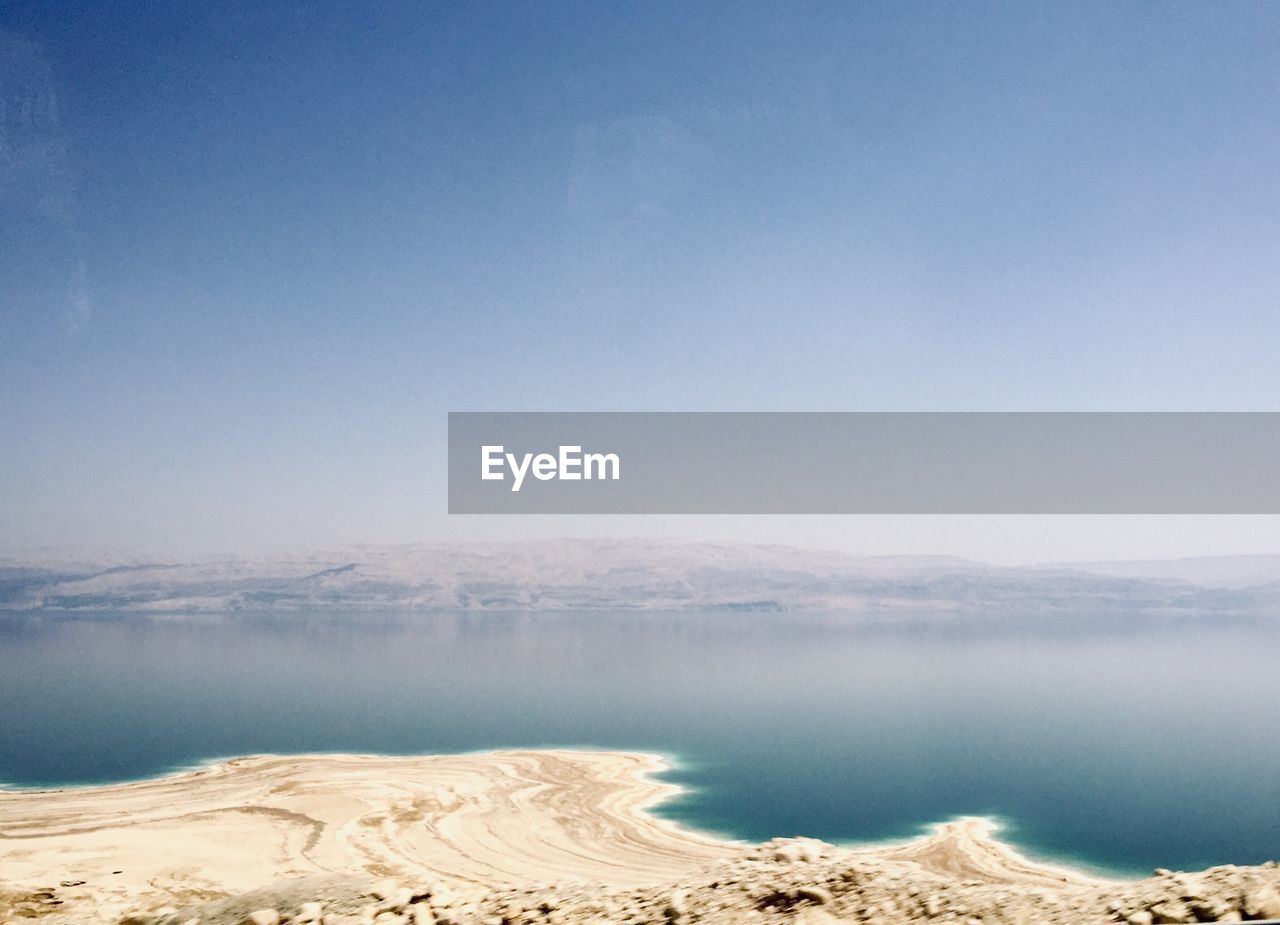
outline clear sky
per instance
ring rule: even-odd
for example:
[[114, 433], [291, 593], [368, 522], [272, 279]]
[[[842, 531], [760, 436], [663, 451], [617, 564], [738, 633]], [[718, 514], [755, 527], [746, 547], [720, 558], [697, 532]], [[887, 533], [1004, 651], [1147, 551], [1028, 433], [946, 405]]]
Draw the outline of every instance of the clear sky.
[[9, 2], [0, 22], [0, 546], [84, 545], [171, 553], [304, 549], [344, 543], [595, 533], [772, 539], [874, 552], [948, 552], [1004, 560], [1280, 550], [1275, 519], [1033, 522], [929, 519], [451, 519], [445, 515], [444, 442], [446, 410], [1276, 410], [1280, 378], [1280, 3], [270, 3]]

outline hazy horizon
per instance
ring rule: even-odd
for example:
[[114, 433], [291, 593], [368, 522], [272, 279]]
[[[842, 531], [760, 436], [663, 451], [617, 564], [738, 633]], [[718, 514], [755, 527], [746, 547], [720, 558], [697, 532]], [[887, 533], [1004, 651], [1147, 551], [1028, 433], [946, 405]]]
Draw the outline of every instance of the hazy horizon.
[[[238, 545], [148, 545], [128, 542], [0, 543], [0, 556], [18, 560], [80, 556], [105, 559], [168, 562], [220, 557], [268, 558], [330, 552], [360, 546], [385, 547], [428, 545], [553, 542], [559, 540], [670, 540], [680, 542], [787, 546], [808, 551], [879, 557], [918, 556], [956, 557], [999, 566], [1263, 556], [1280, 555], [1280, 518], [1181, 516], [1150, 517], [1032, 516], [994, 516], [756, 517], [747, 515], [712, 517], [454, 517], [465, 525], [436, 534], [382, 539], [359, 537], [327, 541], [264, 544], [252, 541]], [[725, 522], [755, 521], [732, 529]]]

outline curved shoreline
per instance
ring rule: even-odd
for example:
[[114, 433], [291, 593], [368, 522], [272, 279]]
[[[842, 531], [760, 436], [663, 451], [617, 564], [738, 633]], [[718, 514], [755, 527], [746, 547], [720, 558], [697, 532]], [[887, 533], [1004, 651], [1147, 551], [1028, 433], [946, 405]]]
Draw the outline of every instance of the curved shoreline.
[[915, 835], [862, 841], [841, 839], [833, 844], [860, 854], [881, 855], [908, 855], [912, 850], [939, 838], [944, 838], [957, 829], [966, 829], [976, 843], [997, 847], [1009, 865], [1059, 874], [1074, 882], [1084, 880], [1099, 884], [1127, 883], [1142, 878], [1145, 874], [1108, 868], [1077, 857], [1067, 857], [1039, 854], [1022, 845], [1000, 837], [1001, 832], [1013, 826], [998, 816], [959, 814], [942, 821], [922, 824]]
[[[104, 918], [128, 908], [179, 905], [243, 892], [292, 877], [330, 875], [510, 887], [572, 881], [629, 889], [673, 881], [747, 850], [749, 844], [704, 833], [650, 810], [685, 790], [654, 776], [672, 767], [659, 753], [540, 748], [447, 755], [387, 756], [351, 754], [259, 755], [208, 763], [192, 770], [127, 783], [54, 789], [0, 791], [0, 863], [10, 887], [34, 890], [61, 882], [63, 900]], [[908, 879], [917, 875], [1016, 887], [1098, 886], [1110, 882], [1084, 872], [1031, 860], [996, 838], [993, 820], [966, 817], [938, 824], [919, 839], [839, 847], [842, 856], [889, 866]]]
[[[704, 829], [676, 817], [649, 812], [681, 795], [692, 792], [692, 788], [653, 776], [681, 769], [681, 756], [666, 752], [619, 750], [574, 744], [406, 754], [335, 751], [292, 753], [263, 752], [250, 755], [210, 757], [149, 775], [115, 781], [45, 785], [15, 785], [0, 780], [0, 799], [7, 795], [33, 795], [72, 792], [104, 792], [143, 784], [174, 783], [251, 760], [379, 759], [406, 760], [441, 758], [477, 758], [516, 753], [556, 753], [628, 755], [653, 759], [654, 766], [638, 771], [641, 784], [661, 784], [666, 790], [638, 809], [647, 812], [655, 824], [667, 824], [675, 831], [737, 847], [752, 844], [751, 840], [728, 833]], [[1001, 845], [1005, 854], [1022, 866], [1060, 872], [1071, 878], [1086, 877], [1096, 882], [1126, 882], [1140, 875], [1109, 869], [1076, 857], [1064, 858], [1047, 854], [1039, 856], [997, 836], [1010, 825], [996, 816], [960, 814], [942, 821], [920, 824], [917, 834], [873, 839], [837, 839], [832, 844], [859, 854], [891, 854], [944, 834], [952, 826], [972, 827], [982, 832], [982, 840]]]

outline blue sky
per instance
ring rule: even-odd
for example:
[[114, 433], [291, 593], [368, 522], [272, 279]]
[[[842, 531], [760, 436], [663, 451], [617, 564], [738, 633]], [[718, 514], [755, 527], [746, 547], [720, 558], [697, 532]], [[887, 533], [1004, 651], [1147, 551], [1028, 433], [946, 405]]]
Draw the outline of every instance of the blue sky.
[[[444, 413], [450, 409], [787, 410], [1008, 409], [1275, 410], [1280, 321], [1280, 6], [1273, 4], [658, 4], [341, 3], [65, 4], [15, 2], [0, 12], [0, 248], [0, 546], [89, 545], [178, 552], [304, 548], [345, 542], [603, 532], [779, 538], [872, 551], [940, 551], [1015, 558], [1030, 536], [1060, 535], [1037, 552], [1091, 557], [1118, 528], [874, 521], [450, 521], [444, 514]], [[1249, 518], [1218, 528], [1131, 527], [1133, 553], [1280, 548], [1280, 526]]]

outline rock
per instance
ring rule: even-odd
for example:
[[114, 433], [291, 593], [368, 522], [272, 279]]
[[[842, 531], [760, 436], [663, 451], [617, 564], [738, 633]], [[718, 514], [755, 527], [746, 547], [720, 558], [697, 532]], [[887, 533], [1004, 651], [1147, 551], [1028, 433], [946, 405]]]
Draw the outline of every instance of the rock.
[[246, 925], [280, 925], [281, 919], [279, 912], [275, 909], [259, 909], [249, 914], [246, 920]]
[[814, 839], [793, 839], [775, 843], [773, 854], [774, 860], [786, 863], [811, 862], [820, 858], [827, 848], [826, 844]]
[[818, 909], [808, 908], [800, 911], [794, 920], [795, 925], [841, 925], [841, 921], [828, 913]]
[[1255, 886], [1245, 892], [1242, 904], [1243, 913], [1250, 919], [1275, 919], [1280, 918], [1280, 893], [1273, 886]]
[[1125, 917], [1125, 921], [1130, 925], [1152, 925], [1153, 921], [1153, 916], [1151, 912], [1144, 909], [1131, 913]]
[[830, 904], [833, 900], [832, 894], [824, 888], [816, 886], [803, 886], [795, 889], [795, 896], [797, 901], [811, 903], [817, 905], [821, 905]]
[[413, 925], [436, 925], [436, 918], [430, 907], [421, 903], [411, 905], [410, 912], [410, 917]]
[[1149, 907], [1153, 923], [1157, 925], [1184, 925], [1195, 921], [1195, 917], [1182, 902], [1173, 900], [1165, 900]]
[[1232, 904], [1220, 899], [1214, 899], [1198, 896], [1186, 899], [1187, 904], [1190, 908], [1196, 921], [1201, 922], [1210, 922], [1233, 921], [1228, 917], [1233, 914], [1238, 914]]
[[300, 905], [293, 921], [299, 925], [310, 925], [321, 921], [323, 905], [319, 902], [307, 902]]
[[671, 921], [675, 921], [688, 915], [688, 904], [687, 902], [688, 890], [684, 889], [677, 889], [672, 893], [667, 905], [664, 910], [664, 914], [667, 919]]
[[430, 897], [430, 903], [437, 910], [446, 909], [452, 906], [457, 902], [459, 898], [455, 891], [445, 885], [441, 884], [432, 889]]
[[408, 888], [393, 888], [381, 896], [382, 901], [379, 906], [380, 910], [385, 911], [402, 912], [413, 902], [414, 891]]

